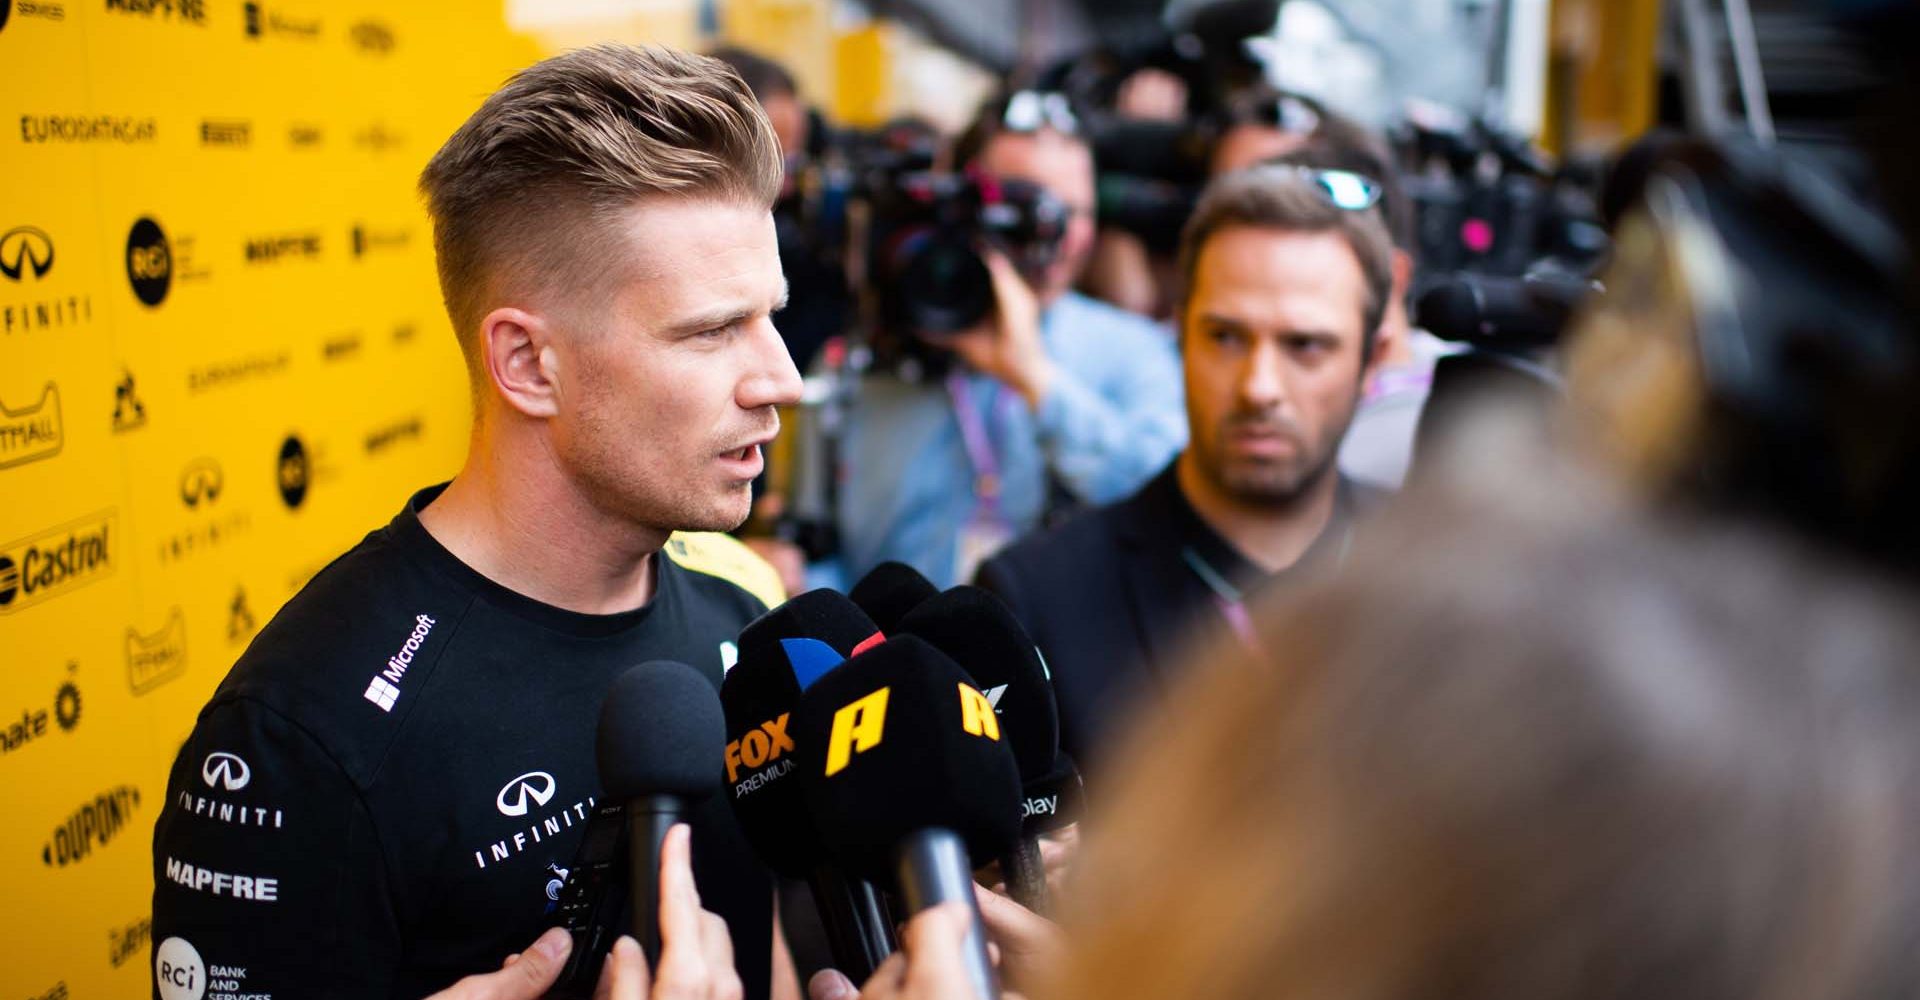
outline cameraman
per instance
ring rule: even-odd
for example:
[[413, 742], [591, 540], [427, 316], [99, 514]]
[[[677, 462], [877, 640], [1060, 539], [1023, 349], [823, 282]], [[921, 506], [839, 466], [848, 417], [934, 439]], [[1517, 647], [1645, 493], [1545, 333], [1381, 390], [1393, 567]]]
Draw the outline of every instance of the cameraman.
[[1040, 524], [1056, 480], [1070, 502], [1103, 503], [1130, 494], [1167, 463], [1185, 443], [1181, 377], [1173, 342], [1165, 332], [1142, 318], [1071, 291], [1093, 243], [1095, 196], [1093, 154], [1077, 119], [1062, 95], [1023, 91], [991, 104], [955, 144], [953, 163], [985, 180], [1021, 180], [1041, 187], [1068, 206], [1070, 218], [1056, 258], [1039, 274], [1023, 275], [995, 250], [986, 252], [997, 307], [981, 324], [941, 338], [921, 352], [947, 352], [953, 363], [944, 378], [917, 380], [887, 371], [867, 378], [848, 422], [838, 520], [850, 580], [886, 559], [909, 563], [942, 588], [968, 579], [976, 565], [1010, 539]]

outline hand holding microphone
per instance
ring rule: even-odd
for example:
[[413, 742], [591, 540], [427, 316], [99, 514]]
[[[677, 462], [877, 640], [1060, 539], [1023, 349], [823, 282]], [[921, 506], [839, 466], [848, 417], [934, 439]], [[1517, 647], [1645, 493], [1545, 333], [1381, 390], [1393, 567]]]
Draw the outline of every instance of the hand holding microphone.
[[[619, 937], [602, 968], [594, 997], [603, 1000], [740, 1000], [743, 986], [734, 967], [731, 940], [723, 918], [701, 907], [691, 867], [690, 831], [685, 824], [675, 824], [662, 841], [658, 884], [661, 890], [657, 920], [662, 942], [657, 975], [652, 975], [639, 943], [630, 936]], [[555, 984], [571, 952], [572, 938], [561, 928], [551, 929], [524, 952], [508, 956], [498, 972], [466, 977], [427, 1000], [539, 1000]]]

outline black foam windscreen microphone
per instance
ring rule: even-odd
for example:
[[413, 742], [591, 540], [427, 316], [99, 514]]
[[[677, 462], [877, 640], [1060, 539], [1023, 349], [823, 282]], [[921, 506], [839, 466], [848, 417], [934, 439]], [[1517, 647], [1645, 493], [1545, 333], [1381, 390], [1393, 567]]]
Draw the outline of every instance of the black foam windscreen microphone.
[[616, 679], [602, 703], [596, 738], [596, 757], [603, 789], [610, 798], [625, 803], [631, 865], [633, 929], [652, 967], [657, 968], [659, 952], [659, 878], [661, 845], [670, 826], [685, 819], [691, 806], [720, 788], [719, 760], [724, 739], [724, 719], [712, 681], [692, 667], [675, 661], [650, 661], [627, 670]]
[[874, 567], [848, 592], [849, 598], [868, 615], [885, 632], [892, 633], [904, 617], [922, 602], [937, 595], [940, 591], [926, 577], [910, 566], [896, 561], [886, 561]]
[[972, 862], [998, 858], [1019, 835], [1019, 773], [989, 701], [954, 660], [915, 636], [900, 636], [851, 659], [807, 689], [791, 720], [808, 809], [829, 851], [853, 873], [880, 880], [891, 872], [910, 910], [961, 901], [974, 915], [965, 951], [969, 977], [980, 997], [990, 1000], [998, 995], [972, 890]]
[[855, 651], [884, 640], [870, 619], [843, 595], [824, 589], [801, 594], [754, 620], [740, 635], [738, 660], [723, 679], [720, 697], [725, 716], [724, 770], [731, 804], [742, 831], [764, 862], [783, 877], [807, 880], [836, 968], [862, 982], [893, 949], [892, 921], [874, 887], [829, 868], [824, 848], [808, 815], [796, 775], [790, 719], [804, 689]]
[[1060, 752], [1057, 701], [1045, 660], [1034, 641], [1007, 606], [992, 593], [974, 586], [957, 586], [921, 603], [900, 622], [897, 631], [922, 638], [954, 659], [975, 681], [1001, 719], [1021, 777], [1023, 832], [1003, 861], [1009, 889], [1020, 903], [1042, 913], [1047, 909], [1048, 891], [1037, 836], [1066, 824], [1079, 801], [1079, 774], [1071, 761]]

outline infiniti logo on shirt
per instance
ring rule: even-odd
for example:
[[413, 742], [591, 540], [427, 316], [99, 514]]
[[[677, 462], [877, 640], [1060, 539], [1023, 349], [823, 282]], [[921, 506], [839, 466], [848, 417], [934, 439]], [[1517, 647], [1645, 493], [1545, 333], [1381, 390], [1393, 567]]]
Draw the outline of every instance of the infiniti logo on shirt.
[[496, 806], [503, 815], [514, 817], [527, 815], [534, 806], [544, 806], [556, 795], [557, 783], [552, 774], [542, 771], [534, 771], [514, 778], [503, 787], [496, 797]]
[[250, 768], [243, 759], [229, 752], [213, 752], [203, 761], [202, 780], [211, 788], [223, 788], [228, 791], [237, 791], [247, 786], [250, 781]]

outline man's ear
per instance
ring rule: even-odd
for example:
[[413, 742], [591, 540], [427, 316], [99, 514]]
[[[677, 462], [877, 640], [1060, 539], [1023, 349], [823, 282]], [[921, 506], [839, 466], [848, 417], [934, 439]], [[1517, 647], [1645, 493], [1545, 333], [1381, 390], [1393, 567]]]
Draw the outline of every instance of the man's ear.
[[481, 322], [480, 339], [483, 363], [494, 393], [510, 407], [529, 417], [541, 418], [554, 416], [558, 410], [558, 394], [556, 358], [552, 348], [553, 333], [545, 317], [519, 308], [501, 307], [487, 314]]

